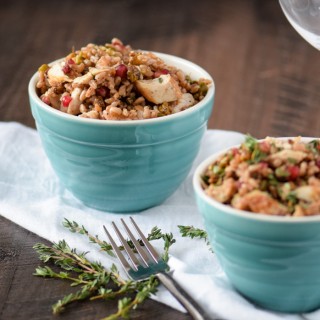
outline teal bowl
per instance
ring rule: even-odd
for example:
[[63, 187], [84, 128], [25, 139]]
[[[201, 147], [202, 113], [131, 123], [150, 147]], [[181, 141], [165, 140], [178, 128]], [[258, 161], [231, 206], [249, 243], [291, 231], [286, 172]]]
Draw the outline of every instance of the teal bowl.
[[193, 182], [198, 208], [203, 218], [210, 242], [224, 271], [234, 288], [249, 300], [264, 308], [281, 312], [300, 313], [312, 311], [320, 307], [320, 216], [302, 217], [291, 217], [271, 216], [238, 210], [218, 202], [205, 194], [200, 183], [200, 177], [205, 170], [221, 153], [211, 156], [198, 166], [193, 177]]
[[207, 122], [212, 110], [215, 88], [211, 76], [199, 66], [186, 60], [170, 55], [157, 53], [167, 64], [176, 66], [195, 79], [202, 78], [210, 79], [212, 83], [205, 98], [192, 108], [172, 115], [153, 119], [129, 121], [109, 121], [82, 118], [67, 114], [52, 108], [42, 102], [36, 93], [37, 74], [33, 75], [29, 83], [29, 96], [32, 113], [45, 151], [56, 174], [64, 186], [86, 205], [103, 211], [116, 212], [136, 212], [160, 204], [176, 190], [186, 177], [198, 152], [201, 139], [207, 127]]

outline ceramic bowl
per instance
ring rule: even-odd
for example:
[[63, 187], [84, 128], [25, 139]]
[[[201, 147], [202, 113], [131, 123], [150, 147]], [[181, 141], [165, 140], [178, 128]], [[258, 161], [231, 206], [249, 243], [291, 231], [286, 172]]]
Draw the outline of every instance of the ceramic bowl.
[[29, 83], [29, 96], [32, 113], [45, 151], [55, 172], [64, 186], [86, 205], [100, 210], [112, 212], [136, 212], [160, 204], [174, 192], [186, 177], [198, 152], [201, 139], [207, 127], [207, 122], [212, 110], [215, 88], [211, 76], [199, 66], [189, 61], [171, 55], [155, 53], [168, 64], [176, 66], [195, 79], [202, 78], [210, 79], [212, 83], [205, 98], [192, 108], [172, 115], [153, 119], [129, 121], [106, 121], [76, 117], [54, 109], [42, 102], [36, 93], [35, 87], [38, 80], [38, 74], [34, 74]]
[[227, 151], [223, 151], [218, 154], [214, 154], [200, 164], [194, 173], [193, 184], [199, 210], [204, 220], [205, 227], [211, 244], [223, 269], [234, 288], [251, 301], [265, 308], [282, 312], [299, 313], [311, 311], [320, 308], [320, 216], [300, 217], [290, 217], [272, 216], [241, 211], [220, 203], [205, 194], [200, 184], [200, 177], [207, 167], [216, 160], [218, 156]]

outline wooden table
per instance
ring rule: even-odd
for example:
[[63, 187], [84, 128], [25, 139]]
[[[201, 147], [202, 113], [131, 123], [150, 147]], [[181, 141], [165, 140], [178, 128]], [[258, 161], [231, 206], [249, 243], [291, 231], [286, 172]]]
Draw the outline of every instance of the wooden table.
[[[170, 53], [193, 61], [209, 71], [216, 80], [216, 96], [214, 110], [209, 123], [210, 128], [240, 131], [257, 137], [272, 136], [319, 136], [320, 120], [319, 102], [320, 98], [320, 54], [296, 33], [285, 19], [277, 1], [244, 0], [206, 1], [167, 0], [157, 1], [130, 0], [88, 1], [77, 0], [59, 1], [34, 1], [2, 0], [0, 11], [0, 121], [18, 121], [28, 126], [35, 127], [29, 108], [27, 93], [28, 80], [40, 65], [63, 56], [73, 47], [78, 48], [90, 42], [103, 44], [115, 36], [137, 48]], [[31, 275], [40, 262], [32, 248], [33, 244], [43, 239], [0, 217], [0, 319], [56, 319], [51, 313], [51, 305], [64, 295], [69, 285], [59, 281], [42, 279]], [[57, 319], [100, 319], [116, 309], [116, 302], [80, 303], [69, 309]], [[190, 317], [150, 300], [135, 312], [133, 317], [138, 319], [190, 319]]]

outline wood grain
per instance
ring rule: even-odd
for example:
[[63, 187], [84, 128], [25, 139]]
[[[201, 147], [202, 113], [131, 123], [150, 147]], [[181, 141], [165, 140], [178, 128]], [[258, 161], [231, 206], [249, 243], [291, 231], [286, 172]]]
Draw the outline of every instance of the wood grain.
[[[0, 41], [1, 45], [0, 64], [0, 121], [17, 121], [34, 128], [34, 122], [28, 105], [27, 85], [31, 76], [42, 63], [47, 63], [63, 56], [73, 47], [78, 48], [90, 42], [99, 43], [109, 42], [113, 37], [117, 37], [137, 48], [169, 53], [191, 60], [205, 68], [214, 77], [216, 88], [215, 106], [209, 122], [209, 128], [239, 131], [258, 137], [270, 136], [319, 135], [320, 120], [318, 108], [320, 97], [320, 55], [295, 32], [283, 16], [277, 1], [241, 0], [199, 0], [195, 2], [188, 0], [163, 0], [159, 2], [140, 0], [92, 0], [44, 1], [2, 0], [0, 14]], [[0, 217], [0, 319], [56, 319], [51, 312], [51, 305], [69, 289], [67, 284], [59, 281], [39, 279], [31, 275], [39, 262], [32, 247], [35, 243], [44, 240]], [[79, 303], [75, 308], [70, 308], [58, 319], [99, 319], [116, 309], [116, 302]], [[190, 319], [190, 317], [165, 306], [149, 300], [133, 314], [135, 319]]]

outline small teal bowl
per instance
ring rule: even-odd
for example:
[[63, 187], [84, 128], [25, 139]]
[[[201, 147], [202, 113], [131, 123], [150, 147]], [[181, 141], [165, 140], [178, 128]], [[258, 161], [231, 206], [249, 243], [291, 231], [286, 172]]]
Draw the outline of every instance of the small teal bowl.
[[29, 83], [29, 96], [32, 113], [45, 151], [55, 172], [64, 186], [86, 205], [103, 211], [116, 212], [136, 212], [160, 204], [176, 190], [186, 177], [198, 152], [201, 139], [206, 129], [213, 106], [215, 87], [211, 76], [199, 66], [186, 60], [171, 55], [155, 53], [168, 64], [178, 67], [195, 79], [202, 78], [210, 79], [212, 83], [205, 98], [195, 106], [179, 113], [164, 117], [152, 119], [131, 121], [107, 121], [81, 118], [58, 111], [43, 103], [37, 95], [35, 87], [38, 80], [38, 74], [33, 75]]
[[198, 208], [204, 220], [205, 227], [212, 247], [223, 269], [234, 288], [251, 301], [264, 308], [276, 311], [294, 313], [304, 313], [320, 308], [320, 216], [304, 217], [291, 217], [271, 216], [238, 210], [218, 202], [205, 194], [200, 183], [200, 177], [207, 167], [226, 151], [213, 155], [201, 163], [197, 168], [193, 178], [193, 182]]

